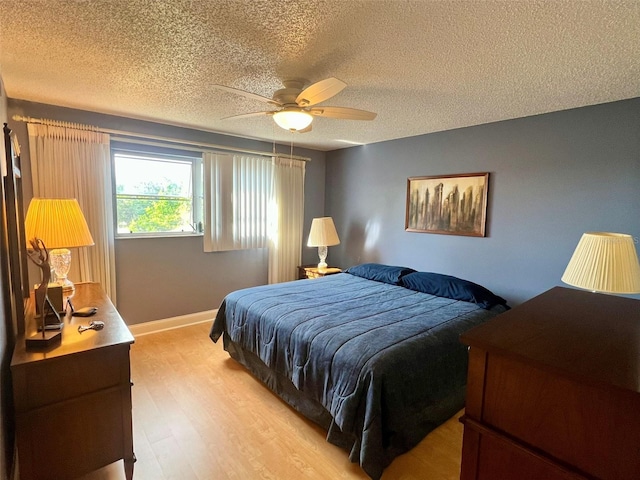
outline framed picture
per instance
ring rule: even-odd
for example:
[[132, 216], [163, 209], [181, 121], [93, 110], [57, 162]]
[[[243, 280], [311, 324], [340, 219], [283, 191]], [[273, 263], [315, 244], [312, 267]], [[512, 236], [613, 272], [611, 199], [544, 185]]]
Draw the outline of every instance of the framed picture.
[[485, 231], [489, 173], [472, 173], [466, 174], [435, 176], [413, 177], [408, 178], [407, 186], [405, 230], [415, 232], [485, 237]]

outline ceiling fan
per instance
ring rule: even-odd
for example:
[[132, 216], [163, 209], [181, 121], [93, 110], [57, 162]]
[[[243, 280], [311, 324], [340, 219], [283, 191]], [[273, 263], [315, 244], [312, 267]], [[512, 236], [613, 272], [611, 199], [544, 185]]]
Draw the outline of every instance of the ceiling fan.
[[377, 114], [372, 112], [345, 107], [321, 106], [316, 105], [334, 96], [343, 90], [348, 85], [340, 80], [331, 77], [312, 84], [303, 90], [306, 80], [294, 79], [283, 81], [285, 88], [277, 90], [271, 98], [266, 97], [253, 93], [223, 85], [215, 84], [211, 86], [222, 90], [266, 103], [279, 109], [240, 114], [226, 117], [224, 119], [239, 118], [245, 118], [264, 115], [273, 116], [275, 122], [283, 129], [303, 133], [311, 130], [311, 124], [314, 116], [352, 120], [373, 120]]

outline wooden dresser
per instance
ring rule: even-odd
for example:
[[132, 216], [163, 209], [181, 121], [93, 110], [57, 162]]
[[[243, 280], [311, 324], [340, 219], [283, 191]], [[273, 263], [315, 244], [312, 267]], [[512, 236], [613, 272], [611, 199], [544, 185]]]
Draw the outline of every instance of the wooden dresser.
[[524, 480], [589, 479], [640, 479], [640, 301], [626, 298], [556, 287], [462, 335], [462, 342], [470, 346], [466, 409], [462, 420], [464, 427], [461, 479]]
[[[133, 476], [134, 453], [133, 448], [131, 391], [129, 350], [134, 339], [128, 328], [100, 286], [94, 283], [76, 284], [76, 293], [73, 299], [74, 307], [95, 306], [99, 311], [91, 317], [72, 317], [68, 314], [64, 320], [62, 343], [43, 351], [25, 350], [25, 335], [18, 336], [11, 365], [15, 403], [17, 440], [20, 476], [21, 480], [62, 480], [73, 479], [124, 458], [126, 479], [130, 480]], [[104, 321], [103, 330], [78, 332], [78, 325], [86, 325], [93, 320]], [[33, 309], [27, 309], [27, 336], [34, 333]]]

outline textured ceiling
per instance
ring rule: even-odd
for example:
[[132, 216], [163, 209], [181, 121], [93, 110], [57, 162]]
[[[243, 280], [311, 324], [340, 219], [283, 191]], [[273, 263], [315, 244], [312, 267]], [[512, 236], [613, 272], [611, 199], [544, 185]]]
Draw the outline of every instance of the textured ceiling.
[[[640, 1], [481, 1], [219, 0], [6, 0], [0, 2], [0, 71], [9, 97], [285, 143], [324, 150], [369, 143], [640, 96]], [[303, 78], [311, 82], [334, 76], [349, 84], [345, 90], [323, 104], [357, 108], [379, 113], [373, 122], [315, 118], [312, 132], [292, 134], [277, 127], [270, 117], [221, 120], [225, 116], [262, 110], [269, 105], [212, 88], [216, 82], [269, 97], [289, 78]]]

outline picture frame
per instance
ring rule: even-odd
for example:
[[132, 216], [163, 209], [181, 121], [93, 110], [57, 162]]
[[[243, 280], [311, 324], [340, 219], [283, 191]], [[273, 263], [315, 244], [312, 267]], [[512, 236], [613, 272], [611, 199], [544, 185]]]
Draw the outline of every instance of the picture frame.
[[408, 177], [407, 184], [405, 230], [411, 232], [484, 237], [486, 229], [486, 218], [488, 198], [489, 172], [432, 176]]

